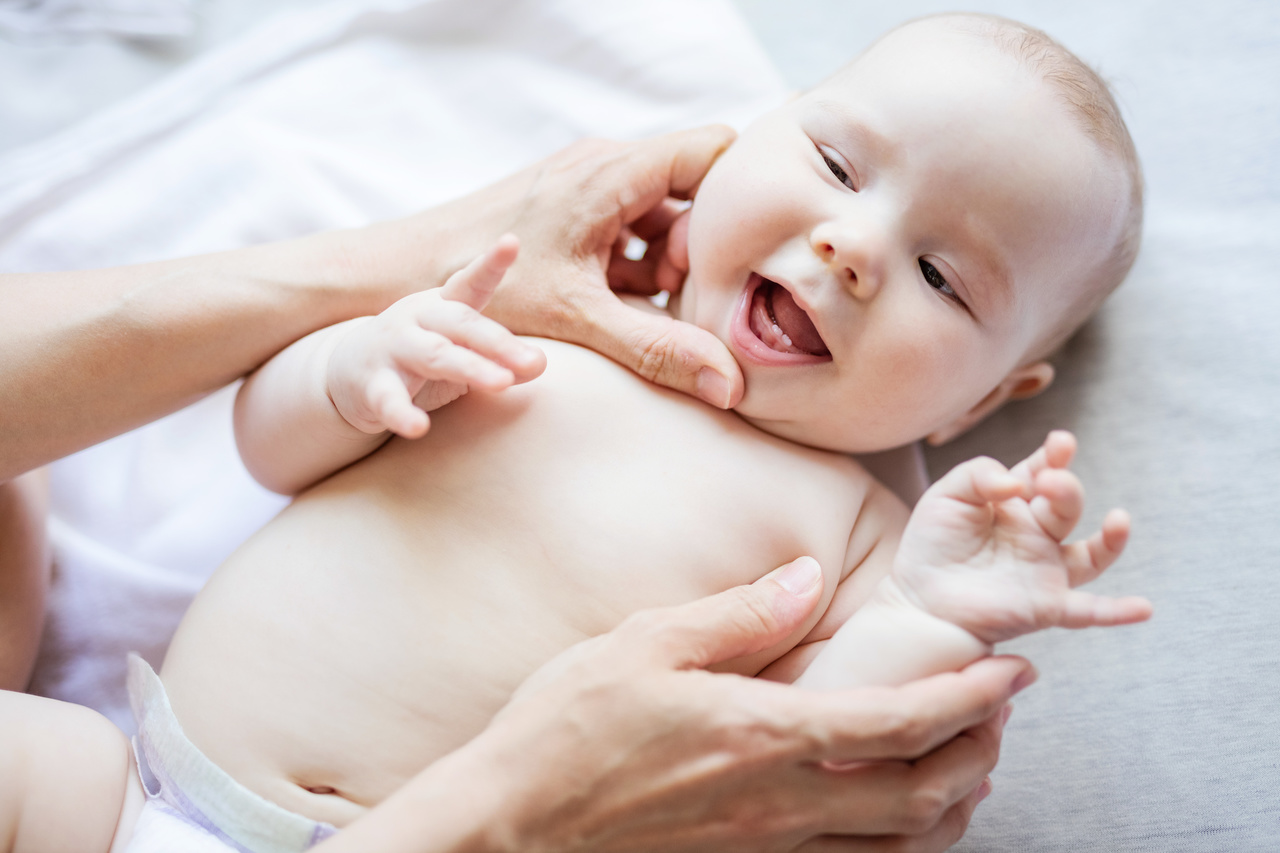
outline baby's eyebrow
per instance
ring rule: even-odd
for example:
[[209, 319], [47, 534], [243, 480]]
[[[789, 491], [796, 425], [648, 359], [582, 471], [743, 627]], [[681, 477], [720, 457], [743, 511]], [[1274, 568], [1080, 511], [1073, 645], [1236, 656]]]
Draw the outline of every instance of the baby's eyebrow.
[[980, 273], [976, 280], [971, 276], [964, 279], [969, 298], [977, 304], [972, 306], [980, 316], [987, 316], [1008, 303], [1014, 293], [1012, 279], [1007, 263], [997, 246], [966, 220], [961, 227], [961, 245], [976, 262]]
[[887, 136], [866, 124], [845, 104], [836, 100], [820, 99], [813, 102], [816, 109], [823, 115], [831, 119], [834, 131], [848, 141], [856, 145], [860, 152], [870, 156], [883, 165], [890, 165], [898, 159], [898, 149]]

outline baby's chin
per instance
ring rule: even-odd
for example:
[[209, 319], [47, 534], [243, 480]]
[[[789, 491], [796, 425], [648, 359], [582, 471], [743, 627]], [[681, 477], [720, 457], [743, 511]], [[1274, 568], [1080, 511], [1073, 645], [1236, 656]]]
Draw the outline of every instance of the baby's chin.
[[733, 410], [744, 420], [761, 431], [778, 438], [819, 450], [846, 455], [858, 455], [879, 452], [913, 442], [917, 437], [906, 438], [899, 440], [889, 436], [870, 435], [870, 430], [851, 429], [847, 421], [837, 424], [829, 423], [822, 419], [814, 420], [780, 417], [773, 407], [764, 408], [759, 400], [752, 400], [749, 378], [743, 401]]

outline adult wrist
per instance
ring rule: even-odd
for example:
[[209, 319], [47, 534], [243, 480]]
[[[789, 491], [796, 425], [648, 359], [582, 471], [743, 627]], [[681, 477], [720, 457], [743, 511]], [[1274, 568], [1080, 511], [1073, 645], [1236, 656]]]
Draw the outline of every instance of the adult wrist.
[[440, 759], [413, 777], [385, 800], [314, 849], [316, 853], [364, 853], [374, 850], [384, 853], [516, 853], [529, 849], [521, 846], [508, 829], [507, 775], [496, 758], [484, 747], [482, 734], [479, 739]]
[[377, 313], [403, 295], [443, 285], [446, 279], [487, 250], [505, 233], [510, 231], [524, 205], [528, 202], [539, 171], [535, 166], [482, 189], [403, 218], [377, 223], [356, 230], [319, 235], [326, 243], [322, 250], [330, 256], [339, 289], [373, 300], [372, 309], [362, 313]]

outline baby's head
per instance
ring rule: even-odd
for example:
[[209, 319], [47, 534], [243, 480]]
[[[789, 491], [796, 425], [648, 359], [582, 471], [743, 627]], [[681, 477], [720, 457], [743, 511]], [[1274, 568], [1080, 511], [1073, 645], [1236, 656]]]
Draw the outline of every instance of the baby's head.
[[826, 82], [754, 122], [717, 162], [700, 187], [689, 221], [689, 275], [679, 309], [680, 316], [712, 331], [728, 344], [744, 371], [747, 391], [737, 411], [764, 430], [808, 445], [866, 453], [927, 436], [939, 442], [967, 428], [1010, 398], [1031, 396], [1050, 384], [1053, 369], [1044, 361], [1120, 282], [1133, 262], [1141, 229], [1142, 181], [1132, 143], [1107, 86], [1086, 66], [1043, 33], [1002, 18], [943, 14], [893, 29]]

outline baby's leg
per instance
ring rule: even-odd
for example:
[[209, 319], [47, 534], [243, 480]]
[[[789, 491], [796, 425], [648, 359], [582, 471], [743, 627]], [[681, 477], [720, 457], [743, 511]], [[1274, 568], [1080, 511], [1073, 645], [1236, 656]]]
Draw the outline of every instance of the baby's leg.
[[14, 692], [0, 691], [0, 853], [122, 853], [144, 798], [134, 765], [129, 741], [121, 731], [100, 714], [80, 706]]

